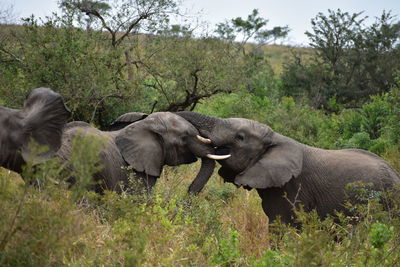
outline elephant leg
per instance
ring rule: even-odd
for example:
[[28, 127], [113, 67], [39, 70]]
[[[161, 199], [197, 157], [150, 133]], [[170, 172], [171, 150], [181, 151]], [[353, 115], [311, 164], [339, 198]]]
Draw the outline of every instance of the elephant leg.
[[139, 184], [140, 189], [144, 188], [148, 193], [151, 192], [152, 188], [153, 188], [157, 181], [158, 177], [156, 176], [149, 175], [143, 172], [136, 172], [134, 176], [135, 176], [136, 180], [139, 181], [140, 186]]
[[280, 216], [281, 222], [286, 224], [290, 224], [296, 226], [295, 221], [295, 215], [293, 211], [293, 208], [290, 203], [285, 197], [284, 192], [281, 188], [270, 188], [266, 189], [257, 189], [257, 191], [262, 200], [262, 206], [263, 210], [269, 219], [269, 223], [273, 223]]

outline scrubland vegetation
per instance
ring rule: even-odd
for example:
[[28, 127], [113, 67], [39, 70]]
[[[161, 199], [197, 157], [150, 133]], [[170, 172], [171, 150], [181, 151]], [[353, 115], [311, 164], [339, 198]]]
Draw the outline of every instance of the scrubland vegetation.
[[[130, 111], [174, 111], [188, 109], [219, 117], [244, 117], [268, 124], [276, 131], [306, 144], [329, 149], [352, 148], [365, 149], [380, 155], [400, 172], [400, 52], [398, 32], [400, 25], [390, 13], [385, 13], [371, 26], [364, 25], [362, 14], [349, 14], [340, 10], [317, 14], [313, 21], [313, 32], [309, 33], [311, 48], [295, 48], [265, 45], [267, 41], [285, 36], [286, 28], [268, 29], [265, 21], [255, 11], [246, 19], [236, 19], [218, 26], [215, 34], [195, 36], [191, 25], [170, 25], [165, 10], [171, 11], [177, 8], [174, 1], [158, 1], [156, 6], [147, 6], [149, 1], [141, 3], [150, 10], [148, 16], [123, 13], [127, 20], [113, 15], [108, 6], [93, 6], [77, 5], [80, 1], [64, 1], [64, 10], [59, 14], [46, 19], [27, 18], [22, 26], [0, 25], [0, 105], [19, 106], [28, 91], [37, 86], [47, 86], [62, 94], [73, 114], [73, 119], [88, 121], [103, 129], [118, 115]], [[363, 204], [352, 206], [356, 216], [351, 219], [341, 214], [337, 223], [331, 217], [321, 222], [315, 214], [307, 214], [299, 210], [298, 217], [303, 226], [302, 231], [278, 223], [269, 225], [255, 190], [247, 191], [226, 183], [215, 173], [199, 196], [189, 196], [186, 189], [199, 169], [199, 164], [166, 168], [152, 193], [118, 195], [112, 191], [99, 195], [85, 190], [96, 159], [96, 149], [84, 149], [91, 145], [82, 139], [71, 164], [77, 164], [81, 182], [69, 189], [65, 181], [69, 174], [55, 159], [37, 167], [26, 166], [24, 177], [32, 177], [24, 182], [17, 174], [0, 169], [0, 266], [113, 266], [117, 265], [172, 266], [395, 266], [400, 264], [400, 197], [395, 195], [381, 195], [364, 187], [356, 187]], [[390, 208], [384, 209], [379, 199], [390, 199]], [[134, 24], [136, 17], [145, 23]], [[88, 151], [83, 158], [79, 151]]]

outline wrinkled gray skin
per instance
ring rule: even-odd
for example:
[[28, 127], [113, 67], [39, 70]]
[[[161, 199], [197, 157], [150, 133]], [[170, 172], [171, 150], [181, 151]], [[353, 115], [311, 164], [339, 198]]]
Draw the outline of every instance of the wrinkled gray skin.
[[[36, 88], [27, 97], [21, 110], [0, 106], [0, 166], [21, 173], [22, 166], [28, 161], [35, 163], [43, 162], [53, 156], [57, 151], [61, 145], [61, 140], [62, 130], [71, 114], [65, 106], [61, 96], [48, 88]], [[42, 146], [46, 146], [48, 150], [38, 155], [33, 153], [29, 149], [32, 140]]]
[[[94, 175], [94, 180], [99, 182], [95, 188], [95, 192], [101, 192], [105, 189], [112, 190], [119, 192], [123, 190], [120, 186], [127, 183], [129, 172], [125, 168], [131, 165], [136, 177], [142, 180], [147, 190], [149, 190], [153, 187], [161, 173], [164, 165], [174, 166], [178, 165], [191, 163], [197, 160], [195, 156], [202, 156], [213, 151], [211, 146], [202, 144], [196, 137], [199, 133], [192, 125], [182, 118], [172, 113], [166, 112], [160, 112], [145, 116], [140, 113], [130, 113], [131, 117], [130, 120], [134, 122], [123, 128], [115, 131], [101, 131], [84, 122], [74, 122], [67, 124], [62, 142], [62, 146], [58, 153], [59, 157], [67, 161], [70, 156], [73, 136], [77, 134], [92, 135], [98, 136], [105, 140], [105, 145], [101, 151], [100, 156], [100, 163], [103, 167], [102, 170]], [[210, 160], [211, 164], [206, 164], [201, 169], [195, 181], [204, 185], [211, 175], [215, 165], [214, 161]], [[205, 178], [206, 182], [202, 182]]]
[[[195, 194], [200, 192], [208, 181], [212, 174], [215, 167], [215, 161], [206, 157], [207, 154], [211, 154], [214, 150], [212, 146], [200, 142], [196, 137], [199, 133], [196, 128], [185, 120], [181, 120], [181, 117], [168, 112], [162, 112], [149, 115], [139, 112], [130, 112], [120, 116], [110, 125], [109, 130], [119, 130], [124, 128], [134, 122], [148, 118], [153, 121], [156, 114], [168, 115], [170, 118], [174, 118], [175, 122], [167, 124], [159, 120], [155, 121], [153, 125], [158, 125], [158, 129], [153, 129], [154, 135], [150, 135], [134, 133], [132, 134], [139, 140], [145, 140], [150, 144], [160, 137], [166, 137], [165, 133], [169, 132], [169, 136], [167, 142], [160, 140], [164, 145], [164, 151], [168, 152], [167, 160], [165, 164], [172, 166], [191, 163], [197, 160], [196, 156], [202, 160], [201, 167], [197, 175], [189, 187], [188, 191]], [[163, 154], [159, 151], [148, 149], [147, 158], [152, 159], [151, 162], [159, 162], [163, 160], [159, 156]], [[153, 170], [146, 173], [161, 173], [155, 168], [148, 165], [147, 169]], [[125, 147], [122, 139], [119, 146]], [[151, 186], [157, 181], [152, 179], [153, 183]], [[155, 164], [160, 166], [160, 163]]]
[[275, 220], [277, 216], [281, 216], [282, 222], [294, 224], [293, 203], [304, 205], [305, 212], [315, 209], [322, 219], [329, 214], [333, 215], [335, 210], [340, 211], [345, 211], [343, 205], [346, 199], [345, 190], [346, 185], [353, 182], [372, 183], [374, 190], [386, 190], [400, 183], [400, 176], [389, 164], [375, 154], [360, 149], [326, 150], [305, 145], [275, 132], [269, 126], [251, 120], [239, 118], [220, 119], [192, 112], [179, 112], [178, 114], [194, 125], [204, 137], [210, 138], [217, 149], [225, 154], [229, 152], [232, 157], [219, 161], [221, 166], [219, 173], [225, 181], [234, 183], [238, 186], [242, 186], [248, 189], [255, 188], [262, 199], [262, 208], [271, 221]]

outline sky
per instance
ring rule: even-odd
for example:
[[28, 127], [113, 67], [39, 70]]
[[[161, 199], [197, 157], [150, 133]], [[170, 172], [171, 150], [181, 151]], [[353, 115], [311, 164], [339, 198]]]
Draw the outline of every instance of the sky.
[[[288, 25], [291, 30], [285, 44], [296, 45], [308, 45], [308, 39], [304, 33], [311, 30], [311, 25], [310, 21], [320, 12], [327, 14], [327, 10], [331, 9], [335, 10], [339, 8], [343, 11], [352, 13], [364, 11], [364, 14], [370, 18], [367, 22], [372, 22], [374, 17], [380, 16], [383, 10], [390, 11], [400, 19], [400, 0], [304, 0], [300, 1], [292, 0], [194, 0], [183, 0], [183, 8], [193, 14], [200, 14], [195, 16], [198, 20], [207, 21], [210, 25], [210, 29], [215, 24], [238, 17], [246, 18], [251, 13], [253, 9], [258, 9], [261, 17], [270, 20], [266, 27], [283, 26]], [[57, 0], [0, 0], [0, 8], [6, 4], [12, 4], [14, 12], [17, 16], [26, 17], [32, 14], [38, 17], [43, 17], [57, 10]]]

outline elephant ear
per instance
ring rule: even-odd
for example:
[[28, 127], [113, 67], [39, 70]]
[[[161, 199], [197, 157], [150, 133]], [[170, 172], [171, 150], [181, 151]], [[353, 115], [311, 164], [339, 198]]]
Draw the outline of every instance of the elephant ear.
[[235, 183], [240, 186], [248, 186], [252, 188], [260, 189], [274, 187], [281, 187], [291, 179], [296, 177], [301, 173], [303, 160], [303, 153], [301, 145], [295, 141], [289, 138], [276, 133], [274, 133], [272, 137], [272, 143], [266, 151], [257, 162], [248, 168], [243, 172], [236, 176]]
[[[61, 145], [61, 140], [63, 128], [70, 116], [70, 112], [65, 106], [62, 96], [48, 88], [37, 88], [30, 93], [24, 103], [24, 106], [21, 112], [22, 117], [21, 124], [20, 142], [22, 143], [21, 154], [25, 161], [36, 163], [42, 162], [53, 156], [57, 152]], [[38, 152], [38, 148], [34, 148], [34, 144], [41, 146], [42, 148]]]
[[116, 144], [126, 162], [139, 172], [144, 172], [149, 175], [158, 177], [161, 173], [164, 162], [164, 152], [162, 148], [161, 139], [157, 133], [160, 130], [156, 127], [161, 127], [162, 124], [156, 122], [154, 118], [148, 118], [126, 127], [116, 136]]
[[130, 112], [120, 116], [109, 126], [108, 130], [112, 131], [119, 130], [126, 127], [127, 126], [132, 123], [145, 119], [148, 115], [148, 114], [140, 112]]

